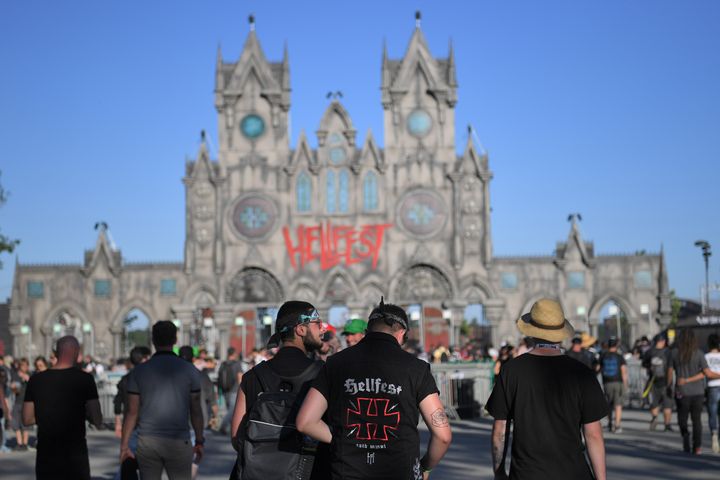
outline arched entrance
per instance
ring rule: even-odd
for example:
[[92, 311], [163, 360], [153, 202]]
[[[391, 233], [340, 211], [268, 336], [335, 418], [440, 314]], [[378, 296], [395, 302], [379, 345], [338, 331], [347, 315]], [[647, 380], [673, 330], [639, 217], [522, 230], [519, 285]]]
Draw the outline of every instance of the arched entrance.
[[611, 299], [600, 306], [597, 321], [598, 338], [601, 342], [605, 342], [611, 337], [616, 337], [625, 351], [629, 351], [632, 342], [631, 335], [632, 331], [631, 326], [628, 320], [628, 314], [624, 310], [619, 303]]

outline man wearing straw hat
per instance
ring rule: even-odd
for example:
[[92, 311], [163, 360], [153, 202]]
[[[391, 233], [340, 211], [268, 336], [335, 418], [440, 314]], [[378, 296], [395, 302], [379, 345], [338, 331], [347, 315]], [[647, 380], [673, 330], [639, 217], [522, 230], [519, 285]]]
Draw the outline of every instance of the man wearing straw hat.
[[[492, 448], [493, 468], [496, 479], [508, 478], [505, 469], [506, 447], [512, 421], [513, 427], [510, 478], [517, 480], [544, 478], [561, 479], [606, 479], [604, 440], [600, 420], [606, 416], [608, 408], [602, 391], [592, 370], [564, 354], [559, 343], [572, 336], [574, 331], [558, 302], [548, 299], [542, 299], [533, 304], [531, 311], [517, 320], [517, 326], [522, 334], [533, 338], [535, 345], [531, 351], [506, 363], [496, 382], [486, 407], [495, 420], [492, 432]], [[585, 437], [587, 456], [581, 438], [581, 430]]]

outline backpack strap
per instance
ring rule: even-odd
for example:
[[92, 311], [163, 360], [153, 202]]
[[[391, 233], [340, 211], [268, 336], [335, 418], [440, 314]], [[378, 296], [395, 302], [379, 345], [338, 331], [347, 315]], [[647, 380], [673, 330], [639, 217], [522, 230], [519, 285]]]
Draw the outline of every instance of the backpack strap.
[[254, 370], [261, 386], [262, 392], [268, 393], [269, 392], [275, 392], [279, 390], [282, 378], [274, 372], [273, 372], [267, 361], [264, 361], [254, 367]]

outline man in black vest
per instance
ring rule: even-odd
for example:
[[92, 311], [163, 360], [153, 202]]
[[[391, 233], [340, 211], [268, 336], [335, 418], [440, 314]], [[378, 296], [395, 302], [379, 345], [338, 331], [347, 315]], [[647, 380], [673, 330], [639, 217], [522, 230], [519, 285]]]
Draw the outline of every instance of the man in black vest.
[[[451, 441], [451, 431], [429, 364], [404, 351], [402, 345], [408, 331], [408, 318], [406, 312], [398, 306], [386, 304], [381, 300], [380, 305], [373, 310], [369, 318], [367, 334], [359, 343], [330, 357], [311, 388], [297, 417], [297, 426], [300, 431], [317, 440], [331, 445], [332, 479], [425, 479], [446, 453]], [[431, 438], [426, 453], [421, 457], [417, 426], [420, 413], [430, 431]], [[322, 419], [326, 415], [327, 423]]]

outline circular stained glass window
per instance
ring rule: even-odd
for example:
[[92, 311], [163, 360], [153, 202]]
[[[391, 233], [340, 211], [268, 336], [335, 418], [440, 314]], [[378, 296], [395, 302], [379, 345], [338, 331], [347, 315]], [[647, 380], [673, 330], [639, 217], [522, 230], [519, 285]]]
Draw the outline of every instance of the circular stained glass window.
[[407, 118], [407, 126], [408, 130], [413, 136], [422, 137], [428, 134], [432, 127], [432, 118], [425, 110], [417, 109], [410, 113]]
[[233, 209], [232, 218], [232, 223], [238, 233], [244, 237], [251, 239], [262, 239], [273, 230], [277, 222], [277, 210], [274, 203], [264, 196], [253, 194], [245, 197], [238, 202]]
[[399, 205], [398, 216], [400, 225], [411, 234], [424, 237], [433, 235], [440, 231], [444, 226], [448, 216], [444, 200], [436, 192], [428, 190], [416, 190], [406, 195], [401, 201]]
[[255, 114], [249, 114], [244, 117], [241, 122], [240, 127], [243, 135], [250, 139], [254, 139], [259, 137], [263, 134], [265, 129], [265, 125], [263, 119], [259, 115]]
[[345, 150], [342, 148], [337, 147], [330, 149], [329, 154], [330, 159], [333, 164], [340, 164], [344, 162], [346, 158]]

